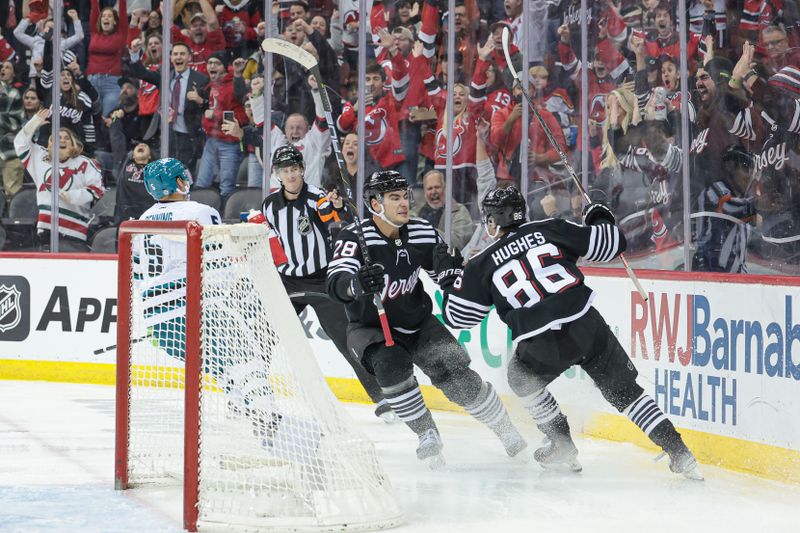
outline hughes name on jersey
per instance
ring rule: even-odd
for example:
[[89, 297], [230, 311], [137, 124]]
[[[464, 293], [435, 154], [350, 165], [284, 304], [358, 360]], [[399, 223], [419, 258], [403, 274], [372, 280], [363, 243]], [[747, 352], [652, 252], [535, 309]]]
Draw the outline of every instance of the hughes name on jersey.
[[584, 277], [575, 264], [580, 256], [592, 261], [610, 261], [624, 251], [626, 244], [625, 238], [616, 226], [609, 224], [585, 226], [559, 219], [548, 219], [529, 223], [513, 228], [506, 234], [468, 262], [461, 277], [456, 280], [451, 290], [445, 292], [443, 315], [446, 323], [454, 328], [468, 329], [479, 323], [494, 305], [501, 319], [511, 327], [513, 340], [517, 342], [581, 317], [590, 309], [594, 292], [583, 283]]
[[[391, 328], [403, 333], [414, 333], [431, 314], [432, 303], [419, 280], [421, 268], [433, 276], [432, 256], [435, 245], [444, 241], [428, 221], [412, 217], [409, 222], [400, 228], [399, 239], [386, 238], [378, 229], [372, 219], [361, 222], [371, 262], [384, 266], [385, 289], [380, 293]], [[358, 243], [355, 224], [351, 225], [342, 230], [334, 246], [333, 257], [328, 270], [328, 287], [347, 281], [365, 264]], [[344, 301], [350, 322], [358, 323], [369, 327], [380, 327], [377, 311], [371, 298], [360, 298], [354, 301]], [[335, 295], [337, 291], [328, 290], [329, 294]]]

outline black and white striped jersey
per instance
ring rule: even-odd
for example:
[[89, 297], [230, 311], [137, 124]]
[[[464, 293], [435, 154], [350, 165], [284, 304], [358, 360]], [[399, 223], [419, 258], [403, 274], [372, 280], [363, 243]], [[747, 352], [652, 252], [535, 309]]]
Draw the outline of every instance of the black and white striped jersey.
[[[361, 222], [371, 262], [383, 264], [386, 285], [381, 295], [390, 327], [402, 333], [415, 333], [430, 315], [432, 310], [432, 302], [419, 281], [420, 271], [424, 270], [432, 275], [433, 248], [443, 240], [435, 228], [426, 220], [412, 217], [409, 222], [400, 228], [399, 239], [391, 239], [384, 236], [371, 219]], [[358, 243], [355, 224], [351, 224], [342, 230], [334, 246], [333, 258], [329, 266], [327, 289], [333, 299], [345, 303], [350, 322], [357, 323], [370, 327], [380, 327], [377, 311], [371, 298], [360, 298], [354, 301], [347, 296], [347, 288], [353, 276], [364, 263]]]
[[277, 233], [289, 262], [276, 267], [281, 275], [292, 277], [306, 277], [325, 272], [331, 258], [329, 224], [341, 220], [345, 209], [337, 210], [331, 205], [323, 191], [312, 185], [305, 184], [297, 199], [289, 201], [284, 197], [282, 188], [268, 196], [262, 204], [262, 211], [270, 226]]
[[469, 261], [462, 275], [444, 295], [443, 316], [446, 323], [455, 328], [468, 329], [480, 323], [494, 304], [501, 319], [511, 328], [514, 342], [525, 339], [579, 318], [589, 311], [593, 298], [593, 291], [583, 283], [584, 277], [576, 263], [580, 256], [592, 261], [606, 262], [612, 260], [626, 249], [626, 239], [617, 226], [608, 223], [586, 226], [559, 219], [548, 219], [524, 224], [512, 230]]

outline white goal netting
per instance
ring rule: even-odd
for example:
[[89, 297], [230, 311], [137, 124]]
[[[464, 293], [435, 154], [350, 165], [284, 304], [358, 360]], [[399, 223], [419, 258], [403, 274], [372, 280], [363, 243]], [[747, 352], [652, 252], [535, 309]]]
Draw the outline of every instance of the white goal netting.
[[272, 261], [264, 225], [244, 224], [203, 228], [200, 331], [186, 331], [186, 237], [153, 233], [134, 235], [131, 288], [128, 477], [130, 483], [179, 483], [184, 477], [184, 363], [186, 338], [200, 335], [202, 375], [198, 450], [198, 508], [199, 521], [290, 530], [379, 529], [398, 525], [401, 514], [371, 442], [357, 430], [328, 388]]

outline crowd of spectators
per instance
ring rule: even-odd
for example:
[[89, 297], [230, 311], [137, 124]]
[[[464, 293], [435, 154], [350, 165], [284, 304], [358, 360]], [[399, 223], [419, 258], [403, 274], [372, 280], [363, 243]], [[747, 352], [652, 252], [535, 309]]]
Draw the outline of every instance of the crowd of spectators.
[[[681, 268], [684, 246], [690, 247], [692, 270], [744, 272], [755, 263], [790, 273], [800, 256], [800, 3], [786, 0], [688, 0], [685, 14], [670, 0], [600, 0], [588, 3], [588, 93], [582, 94], [580, 0], [456, 0], [454, 56], [448, 57], [448, 3], [442, 0], [373, 0], [367, 13], [360, 13], [357, 0], [304, 0], [274, 2], [267, 17], [259, 0], [177, 0], [169, 17], [172, 46], [163, 46], [161, 3], [154, 0], [65, 0], [62, 28], [54, 28], [50, 4], [42, 0], [1, 0], [0, 9], [0, 168], [7, 203], [30, 182], [37, 188], [39, 234], [50, 230], [50, 176], [33, 176], [15, 142], [31, 119], [38, 124], [27, 130], [45, 162], [51, 156], [49, 121], [38, 122], [49, 107], [52, 82], [61, 84], [61, 129], [102, 174], [103, 186], [79, 197], [87, 203], [59, 215], [62, 236], [89, 250], [90, 232], [68, 231], [91, 223], [90, 207], [106, 193], [116, 198], [115, 223], [137, 216], [151, 203], [142, 186], [142, 167], [159, 156], [161, 120], [169, 121], [169, 155], [183, 161], [195, 177], [195, 187], [218, 189], [223, 201], [241, 187], [263, 187], [262, 128], [270, 123], [271, 150], [290, 142], [305, 154], [307, 180], [326, 189], [342, 187], [330, 144], [331, 128], [338, 128], [347, 173], [356, 179], [358, 151], [363, 149], [367, 173], [378, 168], [399, 170], [417, 188], [414, 211], [444, 230], [448, 127], [452, 125], [451, 242], [470, 256], [485, 244], [479, 221], [479, 200], [490, 188], [517, 185], [527, 191], [531, 218], [556, 217], [580, 220], [581, 197], [540, 123], [532, 117], [523, 124], [525, 101], [520, 87], [513, 87], [500, 40], [505, 27], [512, 33], [511, 60], [517, 70], [527, 74], [527, 90], [547, 126], [594, 198], [610, 204], [628, 237], [630, 257], [662, 257], [661, 268]], [[326, 123], [316, 83], [300, 65], [276, 57], [269, 73], [259, 46], [268, 30], [274, 35], [302, 47], [316, 57], [334, 107], [335, 124]], [[681, 46], [677, 21], [687, 17], [688, 102], [681, 94]], [[169, 111], [165, 118], [159, 113], [162, 54], [170, 60]], [[454, 62], [452, 117], [446, 111], [448, 62]], [[61, 31], [62, 64], [52, 65], [52, 32]], [[369, 46], [358, 48], [358, 28], [366, 24]], [[357, 79], [359, 53], [367, 58], [366, 79]], [[61, 174], [61, 188], [89, 182]], [[362, 83], [365, 116], [358, 117], [358, 83]], [[265, 121], [264, 92], [271, 96], [272, 117]], [[365, 123], [365, 140], [357, 139], [358, 121]], [[588, 103], [588, 117], [580, 117], [581, 101]]]

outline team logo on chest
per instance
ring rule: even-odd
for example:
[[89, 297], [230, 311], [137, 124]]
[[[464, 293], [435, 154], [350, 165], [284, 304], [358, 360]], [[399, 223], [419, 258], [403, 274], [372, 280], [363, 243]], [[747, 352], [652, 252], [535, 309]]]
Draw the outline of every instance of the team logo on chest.
[[298, 230], [302, 236], [306, 236], [312, 232], [312, 226], [309, 217], [305, 215], [301, 215], [298, 219]]
[[400, 266], [399, 265], [401, 258], [405, 259], [409, 266], [411, 265], [409, 253], [405, 248], [401, 248], [396, 250], [396, 266]]

